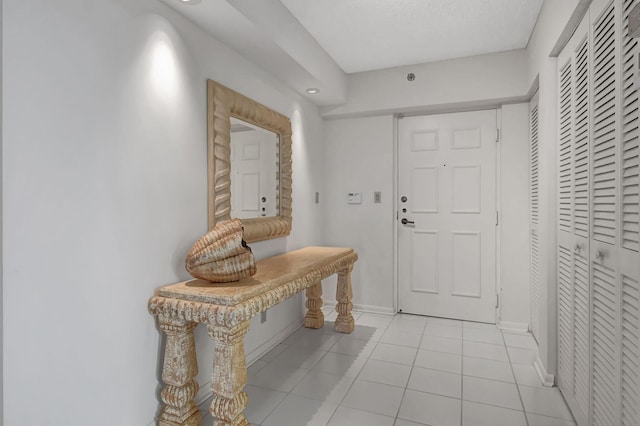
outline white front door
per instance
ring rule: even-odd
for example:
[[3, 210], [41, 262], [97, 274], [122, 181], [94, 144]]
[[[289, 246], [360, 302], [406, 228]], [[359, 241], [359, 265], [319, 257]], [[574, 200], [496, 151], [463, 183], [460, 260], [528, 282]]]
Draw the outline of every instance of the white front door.
[[399, 127], [398, 280], [398, 309], [403, 312], [458, 319], [495, 323], [496, 301], [496, 156], [497, 122], [495, 110], [401, 118]]
[[[278, 215], [277, 185], [278, 187], [276, 166], [278, 162], [278, 139], [274, 133], [243, 123], [241, 131], [231, 131], [231, 191], [233, 195], [231, 199], [231, 217], [242, 219]], [[231, 122], [237, 125], [238, 119]]]

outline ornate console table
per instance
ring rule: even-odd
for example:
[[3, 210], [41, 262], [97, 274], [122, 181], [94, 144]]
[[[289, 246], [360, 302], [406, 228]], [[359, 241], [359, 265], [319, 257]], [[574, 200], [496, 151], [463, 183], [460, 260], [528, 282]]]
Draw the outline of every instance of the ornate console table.
[[199, 389], [195, 377], [198, 371], [193, 330], [198, 323], [207, 324], [209, 334], [215, 343], [215, 353], [212, 382], [213, 399], [210, 408], [218, 426], [237, 425], [250, 426], [243, 413], [249, 399], [244, 390], [247, 380], [247, 373], [243, 340], [253, 316], [306, 289], [307, 311], [304, 322], [306, 328], [321, 328], [324, 324], [321, 280], [333, 274], [338, 273], [336, 331], [346, 333], [353, 332], [351, 272], [358, 255], [352, 248], [308, 247], [257, 262], [257, 275], [234, 283], [216, 284], [200, 280], [193, 280], [162, 287], [149, 302], [149, 311], [157, 317], [160, 329], [167, 335], [162, 376], [164, 384], [160, 397], [165, 404], [159, 418], [159, 426], [189, 425], [201, 425], [201, 416], [194, 399]]

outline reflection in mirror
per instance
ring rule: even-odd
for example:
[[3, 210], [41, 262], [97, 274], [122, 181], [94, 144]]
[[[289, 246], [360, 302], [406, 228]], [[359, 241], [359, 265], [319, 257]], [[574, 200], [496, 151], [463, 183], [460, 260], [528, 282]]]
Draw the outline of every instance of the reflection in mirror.
[[279, 164], [279, 138], [277, 134], [233, 117], [230, 119], [231, 129], [231, 217], [243, 219], [275, 216], [279, 216], [279, 196], [278, 192]]
[[[292, 149], [291, 138], [292, 134], [291, 123], [288, 117], [218, 83], [212, 80], [207, 81], [207, 129], [208, 139], [207, 143], [208, 213], [208, 226], [211, 231], [218, 222], [231, 219], [232, 215], [231, 173], [231, 119], [234, 118], [258, 127], [277, 135], [278, 149], [273, 155], [279, 154], [279, 163], [275, 162], [277, 177], [277, 196], [273, 196], [275, 203], [276, 214], [270, 214], [265, 206], [265, 216], [252, 217], [241, 219], [244, 230], [244, 240], [249, 243], [287, 236], [291, 233], [292, 217]], [[241, 183], [234, 183], [237, 188]], [[266, 195], [267, 201], [272, 198]]]

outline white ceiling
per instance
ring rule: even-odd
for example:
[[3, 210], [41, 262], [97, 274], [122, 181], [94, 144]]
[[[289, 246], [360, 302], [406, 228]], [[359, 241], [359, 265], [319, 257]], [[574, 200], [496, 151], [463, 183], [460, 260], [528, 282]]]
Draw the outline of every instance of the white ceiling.
[[525, 48], [544, 0], [280, 0], [346, 73], [352, 73], [482, 54]]
[[[193, 4], [185, 3], [179, 0], [159, 0], [174, 9], [213, 36], [271, 74], [280, 78], [281, 81], [317, 105], [321, 106], [341, 104], [346, 100], [346, 75], [329, 55], [313, 38], [279, 0], [206, 0]], [[321, 92], [315, 95], [309, 95], [305, 90], [311, 87], [319, 88]]]
[[[315, 104], [321, 106], [342, 104], [347, 98], [347, 74], [352, 73], [516, 49], [525, 48], [544, 0], [206, 0], [190, 5], [179, 0], [160, 0], [251, 61], [266, 70]], [[320, 88], [320, 93], [310, 96], [305, 90], [311, 87]]]

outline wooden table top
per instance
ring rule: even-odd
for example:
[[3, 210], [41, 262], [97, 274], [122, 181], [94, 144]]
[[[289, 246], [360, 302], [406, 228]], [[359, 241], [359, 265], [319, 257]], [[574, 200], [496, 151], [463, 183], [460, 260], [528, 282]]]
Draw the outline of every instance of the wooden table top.
[[169, 298], [187, 300], [198, 302], [231, 306], [244, 302], [254, 297], [275, 289], [279, 286], [303, 277], [310, 273], [319, 273], [319, 279], [324, 278], [320, 272], [324, 268], [342, 260], [348, 264], [356, 261], [358, 256], [352, 248], [325, 247], [307, 247], [262, 260], [257, 262], [257, 272], [253, 277], [249, 277], [236, 282], [226, 283], [214, 283], [204, 280], [196, 279], [165, 286], [159, 289], [158, 296]]

